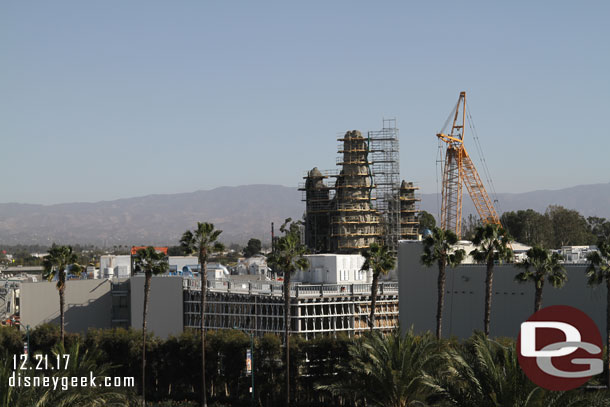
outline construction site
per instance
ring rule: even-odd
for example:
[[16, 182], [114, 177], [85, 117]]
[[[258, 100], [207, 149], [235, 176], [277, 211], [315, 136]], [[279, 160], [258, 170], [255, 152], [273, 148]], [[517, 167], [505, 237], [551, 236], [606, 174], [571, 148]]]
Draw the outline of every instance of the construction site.
[[[299, 187], [306, 207], [304, 231], [304, 241], [311, 254], [306, 255], [309, 265], [308, 269], [294, 274], [290, 289], [291, 316], [290, 331], [307, 337], [342, 332], [351, 336], [361, 334], [369, 328], [372, 276], [371, 270], [363, 270], [364, 258], [360, 253], [374, 243], [385, 244], [396, 254], [399, 246], [420, 240], [418, 214], [420, 198], [416, 184], [400, 179], [399, 134], [395, 119], [384, 119], [382, 129], [364, 134], [356, 130], [348, 131], [338, 138], [336, 169], [322, 171], [315, 167], [306, 173]], [[238, 328], [260, 335], [267, 333], [281, 333], [284, 329], [282, 292], [283, 282], [266, 273], [241, 276], [209, 269], [205, 327], [209, 329], [229, 329]], [[441, 227], [461, 235], [462, 184], [466, 186], [483, 223], [499, 223], [498, 215], [464, 146], [464, 131], [467, 118], [465, 95], [463, 91], [443, 130], [437, 134], [439, 149], [444, 146]], [[191, 266], [198, 263], [196, 258], [178, 257], [171, 278], [157, 278], [155, 284], [163, 285], [164, 296], [162, 309], [163, 319], [150, 321], [158, 333], [175, 334], [186, 328], [200, 327], [201, 280], [193, 275]], [[141, 293], [142, 279], [132, 278], [131, 265], [132, 257], [122, 256], [126, 259], [100, 259], [100, 270], [106, 278], [121, 277], [128, 279], [114, 282], [109, 290], [112, 300], [103, 306], [111, 309], [112, 318], [103, 319], [100, 326], [138, 326], [141, 298], [130, 298]], [[380, 283], [377, 297], [374, 329], [387, 332], [398, 325], [398, 284], [395, 273]], [[16, 300], [10, 299], [8, 285], [0, 293], [0, 299], [14, 307]], [[23, 302], [25, 314], [36, 308], [29, 305], [33, 297]], [[32, 316], [26, 322], [36, 323], [45, 319]], [[55, 288], [49, 287], [48, 298], [54, 298]], [[33, 285], [23, 284], [28, 289], [33, 289]], [[35, 297], [43, 298], [39, 292]]]
[[392, 250], [396, 251], [399, 240], [405, 239], [410, 240], [418, 238], [417, 204], [420, 200], [416, 193], [418, 189], [413, 182], [400, 181], [399, 148], [398, 130], [395, 119], [383, 119], [383, 129], [376, 131], [369, 131], [365, 137], [357, 130], [348, 131], [337, 140], [339, 144], [337, 150], [338, 156], [336, 161], [337, 169], [321, 171], [316, 167], [306, 173], [299, 189], [303, 192], [302, 199], [306, 204], [305, 227], [305, 243], [313, 253], [359, 253], [374, 242], [387, 244]]

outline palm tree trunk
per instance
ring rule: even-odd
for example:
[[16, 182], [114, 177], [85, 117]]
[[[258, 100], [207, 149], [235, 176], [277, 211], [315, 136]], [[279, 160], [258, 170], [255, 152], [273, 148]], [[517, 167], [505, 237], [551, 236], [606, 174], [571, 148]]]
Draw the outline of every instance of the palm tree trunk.
[[147, 322], [147, 316], [149, 297], [151, 278], [152, 276], [150, 272], [146, 272], [145, 276], [144, 297], [143, 317], [142, 330], [142, 399], [142, 406], [145, 407], [146, 405], [145, 380], [146, 354], [146, 344]]
[[445, 287], [446, 278], [445, 269], [446, 265], [444, 260], [439, 260], [438, 264], [439, 270], [437, 285], [438, 291], [437, 313], [436, 318], [436, 337], [440, 340], [442, 336], [442, 317], [444, 305]]
[[534, 312], [538, 312], [541, 308], [542, 300], [542, 295], [544, 283], [543, 279], [537, 282], [536, 281], [535, 296]]
[[494, 264], [492, 259], [487, 262], [486, 279], [486, 287], [484, 324], [484, 332], [487, 337], [490, 333], [490, 318], [492, 298], [493, 276], [493, 268]]
[[373, 279], [371, 287], [371, 308], [369, 324], [372, 333], [374, 331], [375, 321], [375, 315], [376, 299], [378, 287], [378, 284], [379, 272], [374, 272], [373, 275]]
[[607, 295], [607, 316], [606, 320], [607, 340], [607, 360], [606, 362], [608, 371], [607, 372], [607, 386], [610, 390], [610, 278], [606, 277]]
[[[61, 285], [59, 289], [60, 305], [60, 342], [62, 346], [65, 350], [64, 336], [65, 336], [64, 328], [65, 322], [64, 308], [65, 300], [65, 280], [64, 280]], [[59, 277], [61, 280], [61, 273], [63, 273], [63, 271], [60, 272], [60, 277]]]
[[285, 341], [285, 358], [286, 380], [285, 387], [286, 385], [286, 397], [285, 406], [289, 407], [290, 403], [290, 354], [289, 350], [290, 332], [289, 328], [290, 320], [290, 272], [284, 270], [284, 319]]
[[207, 407], [206, 380], [205, 348], [205, 325], [204, 321], [207, 290], [207, 262], [205, 258], [200, 258], [201, 284], [201, 298], [200, 321], [201, 325], [200, 334], [202, 357], [202, 374], [201, 407]]

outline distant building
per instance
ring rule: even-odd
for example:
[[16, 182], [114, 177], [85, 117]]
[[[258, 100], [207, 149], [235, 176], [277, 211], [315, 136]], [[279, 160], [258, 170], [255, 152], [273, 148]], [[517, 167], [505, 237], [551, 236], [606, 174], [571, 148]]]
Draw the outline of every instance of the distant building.
[[199, 266], [198, 261], [198, 257], [194, 256], [169, 256], [168, 260], [169, 264], [170, 273], [175, 273], [180, 274], [180, 272], [194, 272], [198, 271]]
[[99, 267], [100, 278], [127, 278], [131, 276], [132, 272], [132, 259], [131, 255], [102, 255], [100, 258], [100, 269]]
[[[456, 249], [461, 249], [465, 251], [466, 255], [462, 263], [463, 264], [474, 264], [475, 262], [473, 258], [470, 254], [473, 250], [477, 248], [471, 241], [465, 240], [461, 240], [453, 247]], [[512, 242], [511, 245], [514, 254], [514, 258], [516, 262], [523, 261], [526, 257], [526, 253], [531, 247], [518, 242]]]
[[37, 274], [41, 275], [44, 270], [44, 266], [9, 266], [1, 272], [5, 275], [16, 276], [30, 274]]
[[578, 264], [587, 263], [587, 256], [591, 253], [597, 250], [597, 246], [593, 245], [588, 246], [563, 246], [558, 252], [563, 258], [565, 263]]
[[267, 264], [266, 258], [263, 254], [259, 254], [251, 257], [239, 260], [236, 269], [237, 274], [241, 275], [245, 274], [250, 275], [262, 275], [269, 276], [270, 269]]

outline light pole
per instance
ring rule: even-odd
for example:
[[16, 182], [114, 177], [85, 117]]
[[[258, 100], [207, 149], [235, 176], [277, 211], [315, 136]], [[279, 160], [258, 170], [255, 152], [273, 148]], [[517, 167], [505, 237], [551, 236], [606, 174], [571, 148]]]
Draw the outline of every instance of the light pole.
[[[252, 407], [256, 406], [255, 405], [255, 389], [254, 366], [254, 332], [253, 330], [250, 334], [251, 345], [250, 352], [250, 361], [251, 389], [251, 403]], [[244, 331], [236, 326], [232, 327], [237, 330], [239, 330], [245, 333]]]
[[255, 403], [255, 395], [254, 390], [255, 392], [254, 371], [254, 332], [250, 332], [251, 342], [251, 383], [252, 387], [251, 396], [251, 401], [252, 407], [254, 407]]
[[30, 352], [31, 354], [30, 345], [29, 327], [29, 325], [26, 325], [26, 338], [27, 350], [27, 354], [28, 362], [30, 359]]

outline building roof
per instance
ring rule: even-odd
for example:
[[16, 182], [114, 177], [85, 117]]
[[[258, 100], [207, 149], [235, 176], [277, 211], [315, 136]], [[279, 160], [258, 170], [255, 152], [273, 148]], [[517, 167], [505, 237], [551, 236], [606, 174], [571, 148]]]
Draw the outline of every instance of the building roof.
[[44, 267], [42, 266], [12, 266], [3, 270], [3, 272], [8, 273], [18, 273], [22, 272], [27, 273], [40, 273], [44, 271]]

